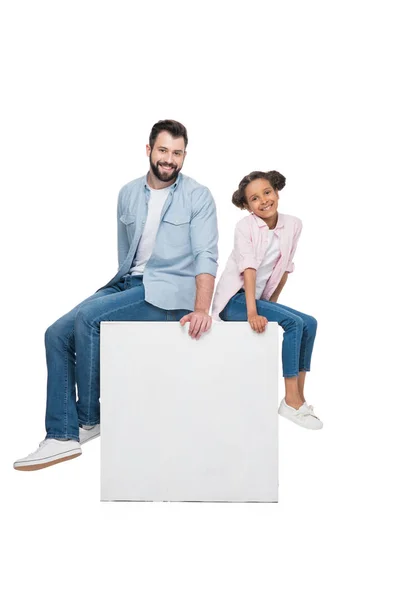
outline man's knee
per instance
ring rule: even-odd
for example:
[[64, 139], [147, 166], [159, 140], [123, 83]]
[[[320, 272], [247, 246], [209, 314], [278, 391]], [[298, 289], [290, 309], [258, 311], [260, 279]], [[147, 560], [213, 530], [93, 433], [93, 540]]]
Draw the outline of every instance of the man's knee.
[[96, 316], [93, 310], [86, 306], [81, 306], [78, 310], [75, 316], [75, 331], [79, 331], [82, 327], [86, 328], [98, 325], [100, 321]]
[[45, 340], [45, 345], [49, 346], [56, 342], [61, 340], [65, 341], [69, 339], [73, 333], [73, 321], [69, 324], [67, 320], [61, 317], [46, 329], [44, 338]]

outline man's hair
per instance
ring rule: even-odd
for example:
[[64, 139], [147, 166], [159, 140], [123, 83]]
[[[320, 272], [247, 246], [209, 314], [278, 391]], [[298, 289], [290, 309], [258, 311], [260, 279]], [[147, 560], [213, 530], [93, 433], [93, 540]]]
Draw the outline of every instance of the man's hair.
[[239, 208], [243, 210], [243, 209], [247, 208], [247, 203], [245, 195], [245, 189], [249, 183], [257, 179], [264, 179], [268, 181], [274, 190], [281, 190], [285, 185], [286, 179], [283, 175], [276, 171], [270, 171], [266, 172], [260, 171], [255, 171], [247, 175], [240, 181], [238, 190], [235, 191], [232, 197], [232, 203]]
[[184, 139], [185, 149], [188, 143], [187, 129], [180, 123], [174, 120], [161, 120], [152, 126], [149, 138], [149, 144], [152, 150], [156, 139], [160, 132], [165, 131], [169, 132], [173, 138], [183, 137]]

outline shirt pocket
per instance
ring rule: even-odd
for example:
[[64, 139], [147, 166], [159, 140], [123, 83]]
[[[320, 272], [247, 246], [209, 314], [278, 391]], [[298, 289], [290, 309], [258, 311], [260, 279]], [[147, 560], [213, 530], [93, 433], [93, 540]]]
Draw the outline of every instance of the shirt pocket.
[[120, 216], [120, 221], [128, 227], [129, 226], [134, 225], [136, 219], [135, 215], [129, 213], [125, 213]]
[[164, 235], [163, 238], [165, 242], [171, 246], [186, 246], [190, 244], [190, 215], [177, 213], [179, 214], [169, 214], [165, 215], [162, 221], [162, 226]]

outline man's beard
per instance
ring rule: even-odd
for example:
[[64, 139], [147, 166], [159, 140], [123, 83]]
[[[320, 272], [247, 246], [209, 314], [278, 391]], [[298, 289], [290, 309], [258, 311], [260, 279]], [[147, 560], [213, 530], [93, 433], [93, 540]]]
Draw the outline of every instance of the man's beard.
[[158, 179], [164, 182], [168, 182], [174, 180], [177, 176], [180, 170], [178, 167], [174, 167], [170, 173], [162, 172], [159, 167], [160, 165], [172, 166], [162, 161], [158, 161], [157, 164], [153, 163], [150, 155], [150, 166], [153, 173]]

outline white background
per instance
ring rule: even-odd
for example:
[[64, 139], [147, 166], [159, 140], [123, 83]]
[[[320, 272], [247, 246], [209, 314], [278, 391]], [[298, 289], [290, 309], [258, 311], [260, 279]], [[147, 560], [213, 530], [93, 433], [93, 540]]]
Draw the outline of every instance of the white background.
[[[8, 562], [0, 585], [7, 587], [7, 598], [137, 597], [141, 599], [304, 598], [398, 597], [394, 575], [398, 545], [398, 314], [398, 149], [399, 145], [398, 34], [393, 2], [201, 2], [63, 2], [2, 2], [0, 16], [1, 92], [2, 426], [2, 540]], [[280, 211], [301, 217], [304, 226], [295, 261], [296, 266], [279, 301], [318, 317], [319, 329], [306, 396], [326, 425], [320, 433], [303, 430], [288, 422], [280, 422], [280, 503], [275, 505], [99, 503], [99, 440], [84, 446], [82, 458], [41, 471], [25, 474], [11, 469], [14, 460], [34, 450], [43, 437], [46, 378], [43, 336], [48, 325], [108, 281], [116, 271], [116, 198], [121, 185], [147, 172], [145, 146], [152, 123], [168, 117], [185, 123], [190, 138], [184, 172], [211, 188], [218, 207], [221, 270], [230, 252], [235, 221], [244, 216], [230, 201], [240, 179], [252, 169], [278, 169], [288, 178], [281, 196]]]

